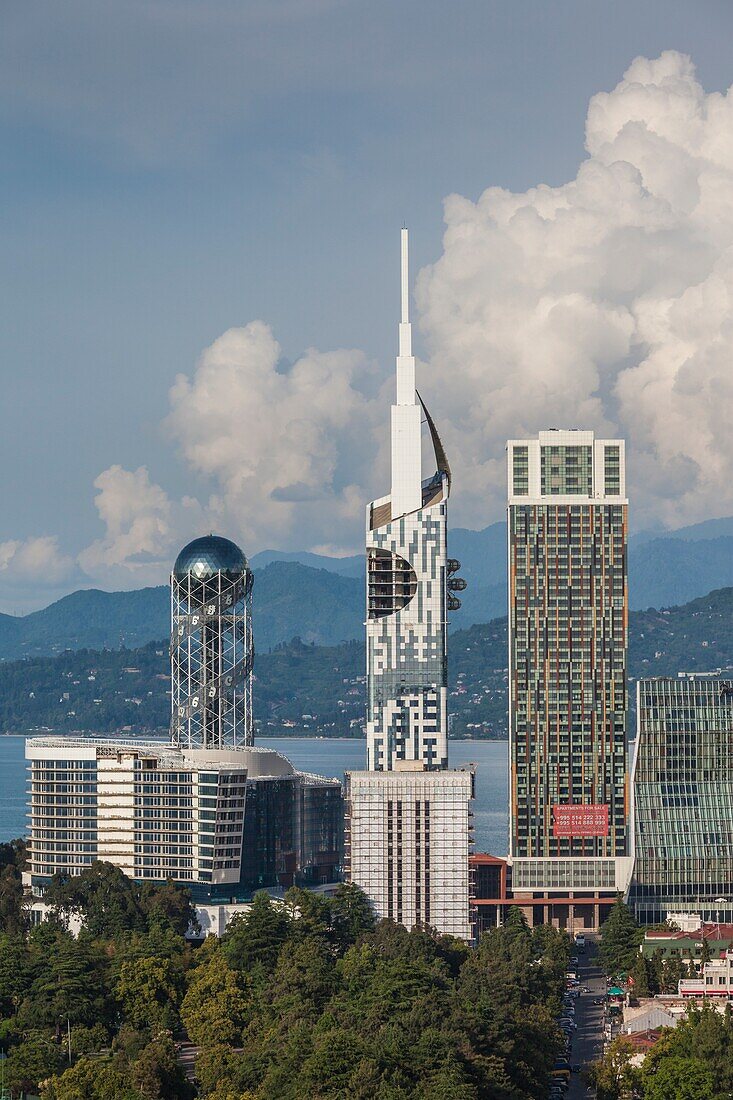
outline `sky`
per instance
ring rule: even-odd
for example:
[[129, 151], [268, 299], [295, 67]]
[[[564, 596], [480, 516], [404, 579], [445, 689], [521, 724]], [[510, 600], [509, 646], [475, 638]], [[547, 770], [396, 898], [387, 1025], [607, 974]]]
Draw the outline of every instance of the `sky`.
[[632, 524], [668, 527], [733, 513], [730, 341], [733, 332], [733, 70], [733, 8], [723, 0], [554, 0], [400, 0], [122, 0], [107, 6], [92, 0], [33, 0], [4, 7], [0, 39], [2, 406], [0, 505], [0, 610], [21, 614], [78, 587], [129, 588], [164, 582], [177, 549], [190, 538], [212, 529], [238, 540], [249, 555], [267, 547], [353, 554], [362, 545], [364, 504], [388, 489], [388, 423], [399, 300], [399, 227], [410, 226], [420, 386], [444, 439], [454, 473], [451, 523], [479, 529], [503, 514], [505, 440], [549, 426], [588, 427], [627, 438]]

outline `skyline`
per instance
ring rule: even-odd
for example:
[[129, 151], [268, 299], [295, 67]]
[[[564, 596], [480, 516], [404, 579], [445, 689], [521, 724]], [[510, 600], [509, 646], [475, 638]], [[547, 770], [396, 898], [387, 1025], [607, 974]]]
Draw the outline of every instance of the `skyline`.
[[[417, 248], [416, 345], [427, 403], [441, 409], [438, 426], [456, 471], [455, 524], [477, 529], [502, 517], [505, 440], [558, 423], [627, 438], [633, 527], [672, 527], [733, 513], [725, 425], [731, 210], [726, 142], [731, 125], [728, 101], [713, 90], [731, 82], [721, 59], [686, 26], [705, 92], [682, 54], [632, 62], [634, 47], [615, 41], [598, 72], [571, 71], [553, 143], [539, 138], [541, 110], [496, 161], [468, 162], [478, 146], [463, 130], [429, 185], [405, 190], [398, 210], [367, 211], [374, 240], [357, 242], [326, 189], [312, 199], [313, 208], [333, 216], [307, 244], [285, 229], [270, 237], [268, 263], [257, 268], [269, 290], [233, 308], [234, 284], [220, 302], [203, 297], [195, 309], [200, 336], [182, 339], [180, 307], [137, 329], [138, 352], [166, 335], [172, 342], [167, 359], [130, 361], [126, 370], [103, 370], [92, 347], [63, 369], [75, 311], [66, 316], [67, 330], [27, 325], [20, 362], [28, 364], [55, 331], [58, 350], [30, 370], [14, 369], [6, 395], [6, 467], [13, 467], [0, 533], [0, 608], [23, 612], [80, 587], [131, 588], [165, 581], [174, 548], [210, 528], [231, 534], [250, 555], [269, 547], [341, 554], [359, 551], [361, 502], [374, 497], [388, 475], [389, 451], [382, 414], [390, 402], [389, 333], [394, 317], [394, 238], [398, 222], [409, 221]], [[6, 361], [16, 362], [20, 298], [52, 271], [28, 248], [54, 209], [59, 225], [82, 185], [100, 190], [84, 210], [89, 248], [116, 195], [142, 211], [140, 189], [155, 191], [166, 172], [188, 180], [205, 155], [215, 162], [212, 134], [233, 117], [221, 110], [176, 131], [165, 94], [158, 113], [131, 128], [118, 120], [129, 106], [100, 97], [96, 127], [79, 123], [80, 100], [62, 96], [54, 109], [29, 90], [35, 70], [31, 64], [17, 96], [7, 196], [38, 213], [33, 228], [19, 220], [9, 237], [9, 256], [25, 262], [11, 271]], [[319, 23], [349, 37], [343, 4], [278, 5], [275, 36], [282, 44]], [[58, 309], [70, 295], [88, 292], [92, 268], [71, 264], [63, 286], [46, 287], [44, 309]], [[491, 136], [512, 116], [511, 91], [526, 106], [528, 91], [508, 83], [482, 122]], [[276, 103], [260, 68], [252, 77], [254, 92], [279, 110], [313, 74], [311, 56]], [[184, 219], [176, 233], [208, 254], [207, 277], [222, 238]], [[451, 65], [465, 48], [479, 8], [468, 3], [446, 48]], [[66, 171], [33, 176], [61, 134], [68, 143]], [[200, 4], [160, 7], [161, 26], [174, 26], [185, 8], [190, 32]], [[402, 85], [418, 78], [438, 17], [417, 35], [422, 48]], [[38, 32], [17, 17], [15, 44], [35, 56]], [[239, 214], [252, 227], [270, 208], [244, 193]], [[474, 51], [464, 67], [462, 90], [484, 88]], [[412, 122], [414, 88], [397, 101], [396, 127]], [[135, 284], [132, 272], [114, 265], [120, 307]], [[341, 67], [327, 76], [335, 89], [364, 77]], [[518, 25], [494, 14], [495, 29], [516, 45]], [[334, 117], [325, 111], [313, 128], [337, 142]], [[242, 287], [252, 287], [254, 249], [242, 258]], [[260, 18], [264, 39], [273, 13], [249, 5], [246, 18]], [[372, 286], [345, 303], [356, 279], [369, 274]], [[92, 295], [84, 300], [97, 325], [107, 315]], [[148, 126], [167, 138], [155, 148], [139, 136]], [[444, 243], [441, 251], [439, 202], [448, 192]], [[239, 154], [257, 143], [250, 132], [231, 144]], [[529, 66], [539, 45], [531, 34], [522, 60]], [[589, 102], [586, 156], [582, 152], [582, 112]], [[160, 301], [160, 279], [148, 287], [151, 308]], [[304, 318], [305, 304], [315, 293], [322, 305]], [[118, 247], [120, 224], [111, 216], [108, 231]], [[127, 45], [132, 60], [141, 44], [133, 33]], [[36, 126], [35, 167], [27, 146]], [[102, 142], [103, 119], [118, 121]], [[292, 229], [293, 208], [278, 197]], [[48, 78], [67, 85], [52, 65]]]

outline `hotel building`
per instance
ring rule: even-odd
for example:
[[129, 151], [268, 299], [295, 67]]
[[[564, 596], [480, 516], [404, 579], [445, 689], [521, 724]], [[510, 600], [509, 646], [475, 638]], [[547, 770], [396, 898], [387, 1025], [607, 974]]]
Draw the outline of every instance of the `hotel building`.
[[162, 883], [170, 879], [190, 887], [194, 901], [203, 905], [246, 901], [259, 889], [281, 890], [293, 884], [314, 886], [339, 880], [343, 848], [343, 796], [340, 782], [300, 772], [280, 753], [252, 745], [251, 688], [253, 647], [250, 614], [252, 576], [242, 551], [227, 539], [209, 536], [190, 543], [179, 555], [171, 578], [172, 608], [171, 659], [172, 687], [171, 739], [169, 743], [109, 738], [34, 737], [26, 741], [26, 757], [30, 764], [28, 885], [39, 898], [53, 874], [76, 875], [97, 860], [109, 861], [134, 880]]

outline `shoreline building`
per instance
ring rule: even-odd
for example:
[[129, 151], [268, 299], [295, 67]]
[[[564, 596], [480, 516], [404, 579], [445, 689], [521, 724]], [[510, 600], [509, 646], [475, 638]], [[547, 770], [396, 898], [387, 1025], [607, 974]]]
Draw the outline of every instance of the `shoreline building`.
[[631, 866], [628, 831], [629, 811], [626, 734], [628, 615], [627, 548], [624, 442], [596, 439], [592, 431], [552, 429], [530, 439], [508, 441], [509, 687], [510, 819], [508, 866], [512, 904], [523, 906], [531, 923], [549, 919], [572, 930], [597, 928], [617, 892], [627, 889]]
[[637, 686], [637, 739], [633, 770], [634, 866], [629, 901], [640, 924], [659, 924], [672, 914], [694, 913], [701, 923], [733, 922], [733, 681], [708, 674], [687, 674], [674, 678], [652, 678], [640, 680]]
[[189, 750], [160, 742], [46, 736], [28, 739], [25, 754], [30, 763], [29, 885], [40, 894], [54, 874], [77, 875], [98, 859], [112, 863], [135, 881], [163, 884], [169, 879], [189, 887], [195, 903], [246, 901], [256, 889], [321, 884], [334, 881], [340, 861], [338, 840], [342, 813], [340, 784], [296, 771], [286, 758], [273, 750], [254, 747], [229, 751]]
[[109, 861], [137, 881], [163, 883], [170, 879], [189, 888], [207, 927], [220, 931], [236, 904], [248, 901], [259, 888], [280, 891], [291, 885], [318, 886], [339, 881], [343, 850], [343, 796], [340, 781], [298, 772], [282, 754], [252, 745], [251, 679], [253, 655], [251, 613], [252, 576], [242, 551], [231, 541], [212, 535], [193, 541], [180, 552], [171, 577], [172, 621], [171, 644], [172, 713], [170, 742], [112, 738], [43, 736], [26, 739], [26, 758], [29, 762], [29, 870], [23, 879], [38, 900], [35, 911], [43, 916], [42, 892], [54, 874], [76, 875], [97, 860]]
[[[367, 770], [346, 773], [346, 827], [345, 860], [347, 877], [364, 889], [379, 917], [390, 917], [409, 927], [424, 923], [465, 939], [470, 938], [469, 863], [474, 776], [471, 770], [448, 770], [447, 668], [447, 615], [461, 605], [453, 593], [466, 587], [456, 574], [461, 564], [447, 557], [447, 504], [451, 483], [450, 470], [436, 428], [416, 389], [409, 314], [408, 236], [403, 228], [401, 240], [401, 315], [396, 372], [396, 399], [391, 411], [391, 493], [369, 504], [366, 511]], [[437, 468], [432, 478], [422, 479], [421, 430], [423, 415], [429, 427]]]

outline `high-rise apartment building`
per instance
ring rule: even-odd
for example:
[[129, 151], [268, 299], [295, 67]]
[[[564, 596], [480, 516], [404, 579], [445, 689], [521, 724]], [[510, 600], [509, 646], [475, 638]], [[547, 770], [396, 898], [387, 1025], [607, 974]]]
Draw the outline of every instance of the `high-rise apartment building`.
[[609, 892], [623, 886], [628, 872], [628, 808], [626, 739], [628, 602], [627, 581], [627, 508], [623, 441], [596, 439], [592, 431], [550, 430], [533, 439], [508, 441], [509, 665], [510, 769], [510, 849], [513, 891]]
[[[391, 413], [391, 492], [367, 506], [366, 525], [367, 571], [367, 770], [346, 775], [347, 829], [345, 860], [348, 876], [365, 890], [379, 916], [390, 916], [409, 927], [422, 922], [467, 939], [470, 935], [468, 861], [471, 840], [470, 803], [473, 793], [472, 771], [448, 771], [447, 720], [447, 614], [461, 605], [453, 594], [466, 586], [456, 575], [459, 563], [447, 557], [447, 504], [451, 482], [450, 470], [434, 424], [416, 390], [409, 315], [407, 231], [402, 230], [402, 308], [396, 369], [396, 400]], [[429, 479], [422, 479], [421, 430], [423, 414], [431, 436], [437, 469]]]
[[633, 775], [634, 868], [629, 900], [640, 923], [662, 923], [670, 913], [695, 912], [705, 922], [733, 921], [733, 681], [699, 674], [668, 678], [640, 680], [637, 687], [637, 736]]

